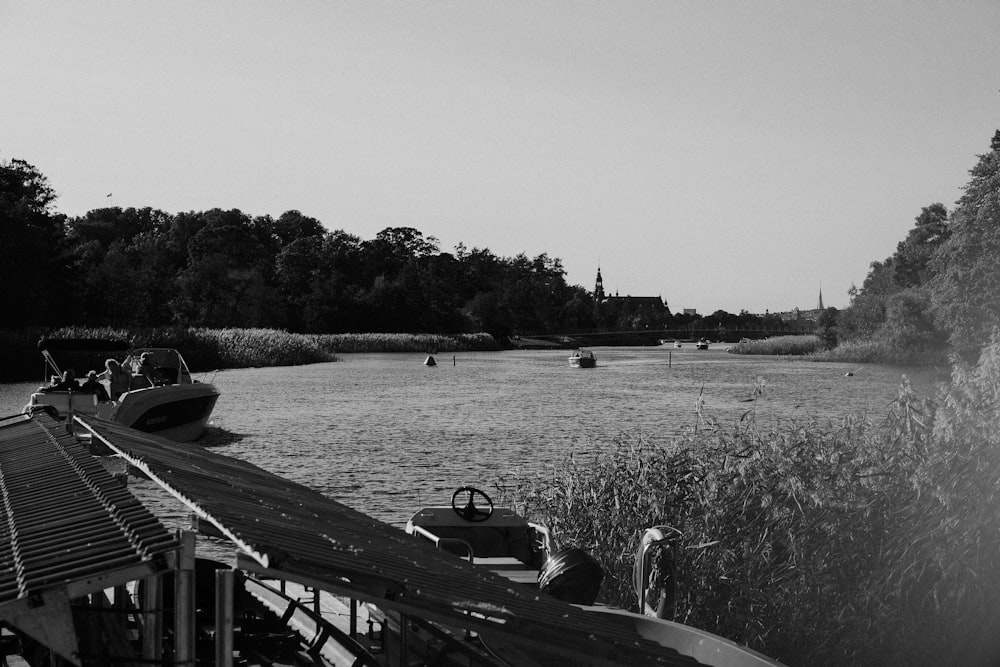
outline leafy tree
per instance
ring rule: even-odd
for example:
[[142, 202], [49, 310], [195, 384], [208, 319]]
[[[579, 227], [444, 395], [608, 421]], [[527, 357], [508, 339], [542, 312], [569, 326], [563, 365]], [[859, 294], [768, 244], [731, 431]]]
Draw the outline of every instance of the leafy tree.
[[22, 160], [0, 161], [0, 284], [7, 286], [4, 304], [4, 316], [9, 326], [56, 323], [63, 319], [62, 307], [74, 301], [68, 268], [63, 261], [64, 216], [53, 213], [51, 208], [56, 196], [47, 179], [36, 167]]
[[273, 232], [278, 238], [283, 246], [300, 239], [311, 239], [318, 242], [325, 234], [325, 230], [322, 224], [314, 218], [306, 216], [296, 210], [289, 210], [282, 214], [272, 225]]
[[1000, 129], [992, 139], [990, 152], [980, 156], [979, 162], [970, 172], [971, 178], [952, 215], [950, 235], [937, 251], [931, 263], [936, 274], [930, 285], [936, 323], [946, 331], [953, 351], [963, 360], [971, 362], [977, 358], [980, 350], [990, 340], [991, 332], [1000, 326], [1000, 207]]
[[940, 350], [943, 344], [942, 336], [935, 327], [931, 307], [929, 291], [925, 288], [912, 287], [895, 294], [888, 305], [886, 321], [880, 333], [892, 349], [911, 355]]
[[826, 347], [831, 348], [836, 347], [838, 340], [838, 333], [837, 329], [838, 319], [838, 310], [834, 307], [828, 307], [821, 313], [817, 319], [817, 325], [816, 332]]
[[894, 258], [894, 281], [901, 289], [926, 285], [931, 280], [933, 273], [931, 262], [934, 254], [950, 235], [950, 228], [948, 224], [948, 211], [942, 204], [936, 203], [922, 209], [921, 213], [916, 219], [916, 225], [908, 234], [905, 240], [899, 243]]

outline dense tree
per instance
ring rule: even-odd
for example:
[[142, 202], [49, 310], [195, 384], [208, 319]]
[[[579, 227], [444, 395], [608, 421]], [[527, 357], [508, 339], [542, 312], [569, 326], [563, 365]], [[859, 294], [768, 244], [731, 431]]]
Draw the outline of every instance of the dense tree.
[[939, 248], [933, 259], [934, 277], [930, 283], [936, 323], [946, 331], [953, 350], [966, 361], [975, 361], [981, 348], [988, 343], [993, 332], [1000, 327], [1000, 221], [1000, 130], [992, 138], [991, 151], [979, 157], [979, 162], [971, 171], [971, 178], [952, 215], [950, 235]]
[[939, 202], [923, 208], [905, 239], [897, 244], [896, 253], [882, 261], [873, 262], [862, 288], [850, 290], [851, 306], [838, 317], [838, 336], [846, 340], [886, 338], [892, 348], [901, 350], [908, 345], [918, 345], [913, 351], [941, 346], [941, 338], [930, 310], [932, 306], [928, 296], [929, 284], [935, 274], [934, 255], [950, 235], [947, 209]]
[[827, 347], [831, 348], [836, 346], [838, 341], [838, 310], [833, 307], [828, 307], [818, 316], [817, 323], [816, 333]]
[[50, 211], [56, 195], [45, 176], [32, 165], [22, 160], [15, 159], [8, 162], [0, 162], [0, 284], [5, 285], [4, 318], [14, 324], [47, 324], [65, 321], [66, 312], [62, 309], [74, 301], [72, 291], [74, 286], [64, 256], [64, 217]]

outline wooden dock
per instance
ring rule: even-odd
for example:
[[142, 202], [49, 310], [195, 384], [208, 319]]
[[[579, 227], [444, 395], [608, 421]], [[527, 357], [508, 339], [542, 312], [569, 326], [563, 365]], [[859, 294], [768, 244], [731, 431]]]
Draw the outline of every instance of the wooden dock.
[[[478, 568], [315, 491], [242, 461], [188, 443], [180, 444], [94, 418], [74, 418], [71, 435], [64, 424], [46, 414], [0, 420], [0, 485], [4, 493], [0, 581], [0, 620], [58, 654], [70, 664], [96, 664], [89, 653], [108, 646], [81, 645], [70, 616], [70, 601], [138, 581], [153, 582], [167, 570], [193, 590], [190, 538], [167, 531], [87, 449], [101, 447], [149, 477], [189, 509], [201, 534], [224, 537], [233, 547], [236, 570], [285, 587], [296, 600], [314, 595], [314, 612], [331, 620], [381, 664], [408, 664], [420, 628], [443, 629], [459, 645], [471, 637], [489, 638], [497, 646], [516, 647], [516, 664], [603, 665], [692, 665], [701, 663], [647, 638], [625, 617], [594, 613], [536, 592], [486, 568]], [[145, 637], [143, 653], [134, 658], [156, 662], [163, 654], [152, 635], [157, 626], [156, 609], [136, 610]], [[501, 654], [472, 651], [457, 664], [510, 664]], [[191, 664], [194, 649], [178, 648], [172, 664]], [[183, 624], [193, 622], [178, 615], [177, 644], [188, 640]], [[224, 649], [216, 665], [226, 662]]]

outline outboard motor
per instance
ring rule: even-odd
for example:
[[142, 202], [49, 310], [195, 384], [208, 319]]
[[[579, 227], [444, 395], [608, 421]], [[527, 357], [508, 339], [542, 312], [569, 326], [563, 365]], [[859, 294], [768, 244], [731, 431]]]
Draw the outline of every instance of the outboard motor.
[[539, 590], [556, 598], [573, 604], [592, 605], [597, 598], [604, 575], [603, 567], [589, 554], [580, 548], [568, 548], [556, 552], [549, 557], [543, 565], [538, 576]]

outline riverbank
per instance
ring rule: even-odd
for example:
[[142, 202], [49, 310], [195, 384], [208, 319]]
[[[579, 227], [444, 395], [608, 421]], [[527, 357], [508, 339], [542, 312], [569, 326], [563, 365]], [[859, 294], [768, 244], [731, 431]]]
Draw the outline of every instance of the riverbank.
[[801, 356], [813, 361], [888, 365], [895, 366], [949, 366], [946, 350], [910, 349], [897, 348], [882, 340], [866, 340], [841, 342], [833, 348], [827, 348], [821, 338], [815, 335], [789, 335], [757, 340], [745, 340], [727, 347], [727, 351], [733, 354], [786, 356]]

